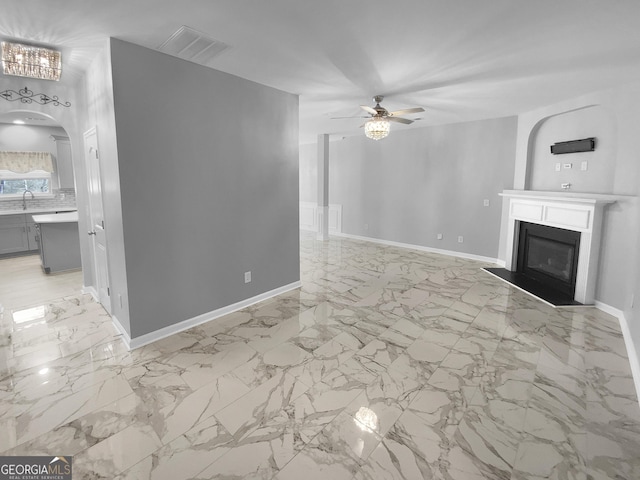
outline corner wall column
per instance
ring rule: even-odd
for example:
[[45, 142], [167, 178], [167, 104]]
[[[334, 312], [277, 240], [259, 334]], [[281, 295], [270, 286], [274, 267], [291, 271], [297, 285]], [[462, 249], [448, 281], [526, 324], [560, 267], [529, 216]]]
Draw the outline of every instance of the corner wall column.
[[329, 239], [328, 223], [329, 203], [329, 134], [318, 135], [317, 148], [317, 177], [318, 181], [317, 196], [318, 228], [317, 239], [324, 241]]

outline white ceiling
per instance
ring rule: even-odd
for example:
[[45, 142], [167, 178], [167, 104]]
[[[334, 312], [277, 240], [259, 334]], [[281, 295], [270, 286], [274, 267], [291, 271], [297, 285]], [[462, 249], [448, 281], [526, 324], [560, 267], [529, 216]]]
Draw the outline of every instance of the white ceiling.
[[184, 24], [231, 46], [211, 63], [214, 68], [270, 86], [300, 95], [300, 130], [302, 143], [314, 141], [318, 133], [346, 135], [359, 134], [360, 119], [330, 120], [332, 116], [362, 115], [358, 105], [371, 103], [372, 95], [386, 95], [383, 106], [392, 110], [422, 105], [426, 110], [412, 126], [392, 125], [398, 129], [511, 115], [602, 88], [640, 80], [640, 0], [626, 0], [316, 0], [99, 0], [3, 0], [0, 37], [56, 47], [63, 51], [63, 82], [74, 84], [106, 39], [111, 36], [156, 49]]

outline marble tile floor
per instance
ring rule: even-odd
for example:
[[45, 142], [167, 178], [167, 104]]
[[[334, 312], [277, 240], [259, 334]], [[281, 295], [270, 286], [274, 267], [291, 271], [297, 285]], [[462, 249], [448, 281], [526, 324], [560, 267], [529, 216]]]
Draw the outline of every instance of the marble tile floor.
[[567, 480], [640, 479], [640, 411], [618, 320], [591, 307], [555, 310], [481, 271], [479, 262], [333, 237], [323, 244], [304, 232], [301, 238], [301, 288], [144, 347], [128, 352], [105, 312], [87, 296], [76, 293], [54, 300], [5, 309], [0, 324], [0, 452], [4, 455], [73, 455], [75, 479], [312, 479]]

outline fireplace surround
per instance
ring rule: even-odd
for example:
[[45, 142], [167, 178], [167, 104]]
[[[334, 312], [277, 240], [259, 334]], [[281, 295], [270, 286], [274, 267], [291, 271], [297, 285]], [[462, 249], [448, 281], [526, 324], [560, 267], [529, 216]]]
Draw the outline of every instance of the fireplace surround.
[[[574, 276], [573, 299], [580, 304], [593, 304], [596, 284], [604, 210], [606, 206], [616, 201], [616, 195], [558, 192], [504, 190], [500, 195], [505, 199], [508, 216], [505, 243], [506, 248], [505, 261], [505, 269], [510, 272], [518, 272], [518, 252], [521, 247], [521, 224], [548, 227], [573, 232], [578, 240], [573, 245], [573, 254], [577, 256], [573, 267], [575, 271]], [[540, 274], [558, 273], [550, 264], [546, 270], [537, 259], [533, 259], [530, 266]], [[542, 276], [543, 282], [549, 284], [549, 279]], [[568, 254], [571, 249], [567, 249], [564, 254]], [[547, 260], [551, 264], [557, 260]]]

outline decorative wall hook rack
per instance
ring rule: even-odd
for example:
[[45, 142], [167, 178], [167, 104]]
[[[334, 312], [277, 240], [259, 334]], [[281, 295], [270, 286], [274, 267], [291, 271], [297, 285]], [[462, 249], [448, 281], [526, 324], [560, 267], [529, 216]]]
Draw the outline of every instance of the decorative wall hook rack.
[[26, 87], [17, 91], [9, 89], [2, 92], [0, 92], [0, 96], [6, 100], [11, 102], [15, 101], [19, 101], [26, 104], [37, 103], [41, 105], [46, 105], [50, 104], [56, 106], [70, 107], [72, 103], [61, 101], [58, 96], [50, 96], [43, 93], [35, 93]]

